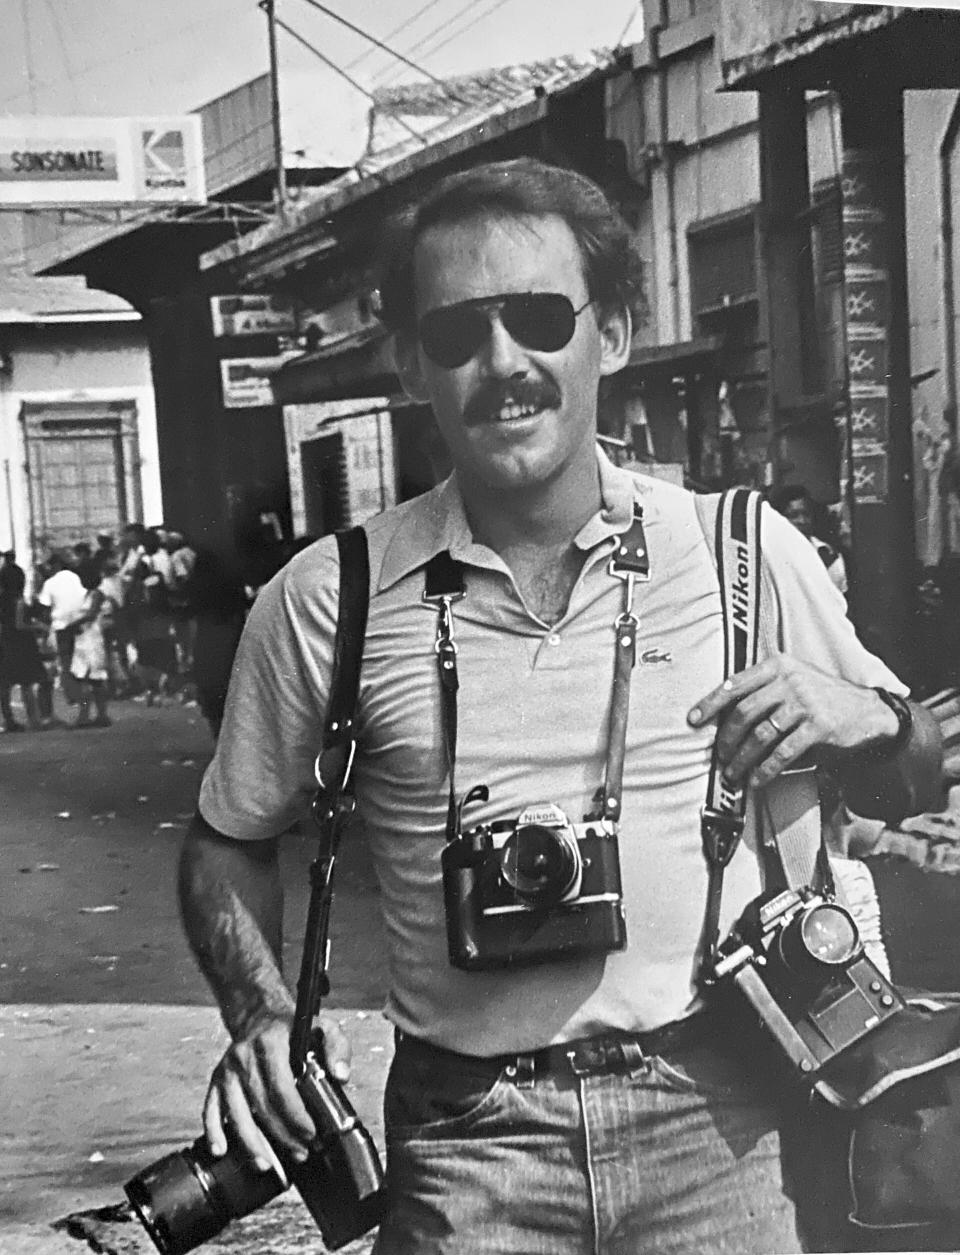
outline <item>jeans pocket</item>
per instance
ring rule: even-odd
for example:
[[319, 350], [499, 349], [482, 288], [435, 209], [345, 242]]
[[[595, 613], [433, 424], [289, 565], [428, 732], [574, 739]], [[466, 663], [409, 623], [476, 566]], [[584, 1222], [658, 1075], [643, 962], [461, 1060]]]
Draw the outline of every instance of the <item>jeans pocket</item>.
[[674, 1053], [669, 1059], [658, 1055], [651, 1059], [649, 1078], [672, 1092], [695, 1094], [710, 1098], [732, 1097], [742, 1092], [749, 1082], [741, 1063], [707, 1048]]
[[499, 1092], [506, 1083], [503, 1074], [494, 1075], [488, 1070], [473, 1069], [441, 1058], [426, 1060], [409, 1058], [401, 1049], [395, 1057], [388, 1076], [384, 1097], [385, 1124], [388, 1138], [404, 1140], [439, 1138], [466, 1135], [489, 1112], [496, 1108]]

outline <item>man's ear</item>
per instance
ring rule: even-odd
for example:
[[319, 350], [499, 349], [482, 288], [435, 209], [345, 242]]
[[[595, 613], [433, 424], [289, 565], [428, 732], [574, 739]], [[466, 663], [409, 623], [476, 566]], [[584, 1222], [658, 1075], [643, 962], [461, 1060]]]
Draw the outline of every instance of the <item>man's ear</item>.
[[598, 325], [601, 337], [601, 354], [600, 371], [601, 375], [612, 375], [624, 367], [629, 359], [632, 336], [632, 322], [630, 311], [623, 306], [601, 314]]
[[411, 400], [421, 404], [428, 402], [429, 396], [421, 367], [418, 345], [414, 337], [402, 331], [394, 336], [393, 350], [395, 365], [402, 387]]

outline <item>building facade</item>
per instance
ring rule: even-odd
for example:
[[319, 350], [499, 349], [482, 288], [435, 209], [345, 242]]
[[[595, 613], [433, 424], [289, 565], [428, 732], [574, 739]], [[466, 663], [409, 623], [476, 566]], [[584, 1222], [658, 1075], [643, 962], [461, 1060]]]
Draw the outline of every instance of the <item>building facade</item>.
[[0, 483], [0, 546], [15, 551], [21, 564], [30, 568], [54, 551], [106, 532], [116, 536], [127, 521], [161, 522], [162, 516], [155, 407], [146, 337], [138, 313], [108, 293], [91, 291], [77, 280], [37, 280], [17, 265], [0, 271], [0, 456], [3, 474]]

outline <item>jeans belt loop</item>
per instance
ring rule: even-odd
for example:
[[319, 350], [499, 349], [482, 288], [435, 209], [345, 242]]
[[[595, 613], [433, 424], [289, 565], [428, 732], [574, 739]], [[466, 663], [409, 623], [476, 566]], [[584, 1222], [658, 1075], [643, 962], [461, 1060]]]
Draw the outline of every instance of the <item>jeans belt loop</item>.
[[529, 1054], [518, 1054], [505, 1069], [505, 1074], [518, 1089], [533, 1089], [536, 1078], [536, 1062], [534, 1056]]

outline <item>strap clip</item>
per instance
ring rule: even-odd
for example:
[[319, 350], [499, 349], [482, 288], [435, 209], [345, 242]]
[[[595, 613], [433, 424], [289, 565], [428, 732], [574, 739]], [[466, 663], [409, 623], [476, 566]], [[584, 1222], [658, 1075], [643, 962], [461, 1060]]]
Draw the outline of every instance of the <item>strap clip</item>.
[[701, 832], [703, 847], [709, 866], [713, 868], [725, 868], [729, 863], [738, 846], [744, 827], [744, 819], [739, 815], [722, 812], [705, 806], [701, 811]]

